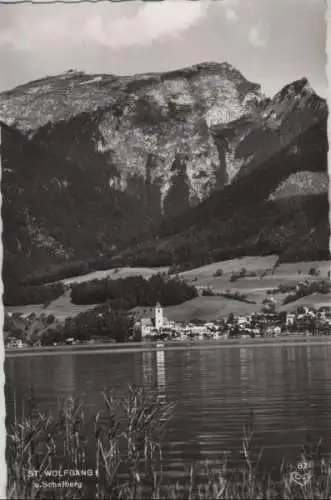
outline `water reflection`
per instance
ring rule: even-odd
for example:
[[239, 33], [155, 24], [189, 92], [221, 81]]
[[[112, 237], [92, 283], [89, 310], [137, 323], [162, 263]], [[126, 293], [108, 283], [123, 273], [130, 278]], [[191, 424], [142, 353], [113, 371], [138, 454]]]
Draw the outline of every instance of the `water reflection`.
[[163, 399], [165, 399], [166, 382], [165, 361], [165, 351], [163, 350], [158, 350], [156, 353], [156, 357], [157, 379], [157, 384], [159, 396]]
[[59, 385], [62, 389], [64, 396], [67, 397], [75, 396], [76, 390], [76, 372], [75, 367], [76, 361], [76, 357], [67, 355], [60, 357], [59, 363], [55, 358], [52, 358], [53, 363], [52, 364], [51, 380], [52, 385]]
[[295, 354], [296, 350], [294, 346], [289, 346], [287, 350], [288, 361], [291, 363], [293, 363], [295, 360]]
[[252, 349], [240, 348], [240, 368], [241, 390], [241, 397], [244, 402], [248, 402], [249, 396], [248, 392], [249, 390], [249, 385], [252, 362], [251, 355], [252, 357]]
[[150, 351], [146, 351], [141, 353], [142, 361], [141, 360], [142, 374], [142, 378], [143, 384], [145, 388], [149, 388], [151, 389], [153, 385], [153, 357], [154, 353]]
[[[208, 351], [200, 351], [199, 354], [199, 372], [207, 375], [208, 373]], [[209, 389], [210, 387], [209, 383], [208, 376], [202, 376], [198, 378], [200, 387], [201, 395], [204, 397]]]

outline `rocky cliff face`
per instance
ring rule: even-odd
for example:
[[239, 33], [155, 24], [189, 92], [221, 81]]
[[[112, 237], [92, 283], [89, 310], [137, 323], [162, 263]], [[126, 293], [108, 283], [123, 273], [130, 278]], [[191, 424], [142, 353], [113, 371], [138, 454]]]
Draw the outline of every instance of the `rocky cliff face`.
[[173, 218], [244, 176], [258, 169], [260, 165], [290, 144], [297, 146], [294, 140], [327, 115], [326, 103], [315, 94], [305, 79], [290, 84], [271, 100], [261, 93], [259, 85], [247, 81], [241, 73], [228, 64], [203, 63], [190, 68], [161, 74], [150, 74], [121, 77], [110, 75], [89, 75], [71, 71], [65, 74], [35, 81], [0, 94], [0, 118], [6, 125], [2, 148], [4, 171], [2, 182], [5, 249], [15, 259], [27, 260], [31, 269], [40, 268], [51, 262], [104, 255], [165, 218]]
[[327, 119], [322, 119], [294, 138], [290, 144], [243, 175], [237, 175], [230, 184], [218, 193], [214, 192], [210, 197], [196, 207], [192, 207], [182, 215], [164, 221], [155, 233], [140, 239], [137, 245], [127, 249], [116, 257], [118, 262], [139, 266], [160, 263], [174, 263], [181, 269], [203, 265], [212, 262], [250, 255], [261, 255], [277, 254], [282, 261], [320, 260], [329, 259], [329, 243], [330, 233], [328, 217], [329, 212], [328, 195], [327, 150], [328, 152]]
[[[271, 100], [262, 96], [259, 85], [248, 82], [241, 73], [227, 63], [222, 64], [204, 63], [190, 68], [162, 74], [150, 74], [127, 77], [117, 77], [110, 75], [89, 75], [73, 72], [32, 82], [0, 95], [0, 116], [3, 121], [58, 155], [95, 170], [97, 176], [101, 167], [111, 190], [128, 192], [144, 198], [146, 189], [157, 195], [155, 210], [167, 215], [166, 205], [171, 213], [179, 212], [183, 206], [193, 205], [209, 196], [213, 190], [221, 188], [239, 174], [243, 174], [290, 143], [293, 138], [318, 120], [326, 110], [326, 103], [313, 92], [305, 78], [288, 85]], [[182, 193], [185, 199], [177, 206], [173, 193], [183, 181], [173, 165], [185, 164], [183, 174], [187, 188]]]
[[249, 173], [270, 158], [286, 147], [312, 126], [327, 116], [327, 104], [325, 100], [318, 97], [308, 83], [307, 79], [303, 78], [286, 86], [272, 99], [265, 99], [260, 101], [260, 105], [251, 112], [239, 119], [226, 124], [219, 124], [211, 128], [218, 146], [220, 156], [224, 157], [229, 178], [233, 180], [236, 176], [241, 176]]
[[172, 165], [185, 162], [185, 178], [188, 189], [185, 194], [186, 202], [191, 205], [201, 201], [215, 188], [222, 187], [228, 178], [231, 167], [217, 148], [211, 128], [215, 124], [223, 124], [254, 112], [263, 98], [259, 86], [249, 82], [236, 70], [228, 64], [201, 64], [194, 67], [169, 73], [141, 75], [132, 77], [117, 77], [106, 75], [88, 75], [72, 72], [59, 76], [46, 78], [15, 89], [0, 96], [0, 115], [7, 124], [15, 127], [31, 139], [33, 138], [53, 152], [80, 164], [89, 162], [88, 168], [98, 169], [100, 164], [108, 176], [107, 182], [111, 190], [133, 192], [143, 197], [146, 185], [159, 189], [159, 207], [163, 213], [165, 203], [173, 214], [176, 209], [176, 204], [169, 208], [169, 199], [173, 199], [172, 188], [176, 188], [176, 181], [182, 183]]

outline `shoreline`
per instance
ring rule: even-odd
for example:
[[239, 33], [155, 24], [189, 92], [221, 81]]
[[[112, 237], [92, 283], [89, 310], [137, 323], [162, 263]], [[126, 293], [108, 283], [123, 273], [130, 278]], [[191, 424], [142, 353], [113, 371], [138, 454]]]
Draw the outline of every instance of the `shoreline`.
[[315, 337], [299, 335], [290, 335], [273, 338], [243, 339], [195, 340], [190, 342], [182, 341], [148, 342], [141, 342], [119, 343], [115, 344], [105, 343], [84, 345], [55, 346], [32, 348], [5, 348], [5, 359], [17, 357], [54, 355], [99, 354], [105, 354], [128, 353], [152, 351], [213, 349], [218, 348], [237, 348], [244, 347], [251, 348], [255, 347], [288, 346], [321, 345], [331, 344], [331, 336], [324, 335]]

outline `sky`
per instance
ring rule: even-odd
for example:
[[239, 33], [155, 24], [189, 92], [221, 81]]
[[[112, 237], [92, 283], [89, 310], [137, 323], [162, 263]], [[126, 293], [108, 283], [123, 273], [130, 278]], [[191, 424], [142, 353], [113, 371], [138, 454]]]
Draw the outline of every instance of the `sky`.
[[307, 77], [314, 90], [325, 97], [327, 92], [326, 59], [326, 0], [203, 0], [199, 1], [171, 0], [147, 2], [135, 1], [110, 3], [84, 4], [55, 5], [25, 4], [15, 5], [14, 0], [12, 5], [0, 5], [0, 91], [12, 88], [25, 82], [75, 69], [91, 73], [131, 74], [175, 69], [202, 62], [228, 62], [238, 69], [248, 80], [261, 84], [264, 92], [271, 96], [285, 85], [299, 78]]

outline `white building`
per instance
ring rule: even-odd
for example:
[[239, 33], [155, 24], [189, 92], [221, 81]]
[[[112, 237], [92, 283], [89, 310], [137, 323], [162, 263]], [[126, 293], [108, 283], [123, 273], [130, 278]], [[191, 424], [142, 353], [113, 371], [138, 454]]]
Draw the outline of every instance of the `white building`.
[[153, 307], [137, 307], [133, 308], [130, 312], [134, 319], [134, 328], [141, 331], [141, 336], [145, 337], [155, 332], [156, 333], [160, 331], [167, 323], [166, 319], [163, 314], [163, 309], [159, 302]]
[[286, 318], [286, 326], [293, 325], [294, 325], [296, 317], [297, 316], [293, 313], [287, 313]]

